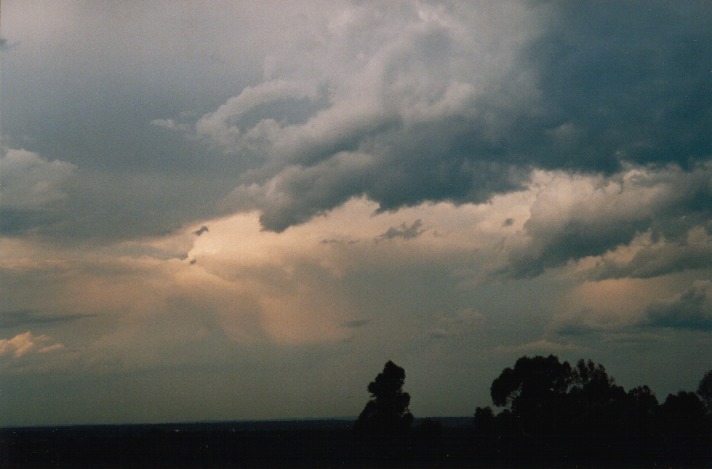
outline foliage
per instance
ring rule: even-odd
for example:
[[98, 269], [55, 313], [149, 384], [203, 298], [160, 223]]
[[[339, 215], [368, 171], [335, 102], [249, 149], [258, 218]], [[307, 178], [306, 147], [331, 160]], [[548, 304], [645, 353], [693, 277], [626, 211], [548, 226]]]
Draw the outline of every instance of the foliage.
[[712, 370], [710, 370], [705, 373], [698, 386], [697, 393], [701, 400], [703, 401], [707, 408], [707, 412], [712, 415]]
[[[602, 365], [589, 360], [579, 360], [574, 367], [551, 356], [520, 357], [512, 368], [505, 368], [491, 384], [491, 395], [494, 405], [504, 410], [495, 416], [490, 408], [476, 408], [474, 423], [475, 434], [482, 438], [497, 437], [486, 441], [499, 446], [500, 454], [520, 450], [522, 455], [533, 450], [554, 459], [624, 458], [655, 461], [687, 458], [692, 461], [712, 460], [712, 416], [708, 399], [712, 396], [712, 371], [705, 373], [696, 393], [682, 391], [668, 396], [661, 406], [649, 386], [638, 386], [627, 392], [615, 382]], [[507, 442], [516, 449], [502, 446]]]
[[406, 432], [412, 424], [413, 417], [408, 408], [410, 401], [410, 395], [402, 390], [405, 379], [405, 373], [404, 369], [396, 365], [391, 360], [385, 364], [383, 371], [368, 386], [368, 390], [371, 395], [370, 399], [359, 416], [355, 426], [357, 431], [368, 434], [397, 434]]

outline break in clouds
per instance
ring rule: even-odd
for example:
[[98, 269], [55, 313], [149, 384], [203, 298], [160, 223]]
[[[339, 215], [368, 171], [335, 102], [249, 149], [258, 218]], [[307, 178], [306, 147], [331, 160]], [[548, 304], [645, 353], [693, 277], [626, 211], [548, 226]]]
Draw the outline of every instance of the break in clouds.
[[[710, 102], [712, 9], [707, 2], [403, 2], [61, 3], [3, 1], [0, 239], [1, 263], [0, 372], [13, 376], [79, 367], [88, 377], [159, 369], [167, 384], [143, 383], [175, 394], [156, 416], [193, 415], [178, 391], [176, 368], [197, 370], [208, 383], [219, 370], [256, 379], [258, 384], [233, 383], [246, 399], [229, 407], [233, 415], [250, 415], [267, 396], [260, 362], [283, 368], [280, 378], [308, 396], [302, 372], [318, 383], [314, 360], [338, 374], [348, 367], [368, 378], [368, 363], [383, 363], [384, 354], [411, 369], [430, 367], [434, 375], [413, 378], [413, 394], [428, 394], [466, 359], [473, 369], [500, 370], [516, 353], [587, 353], [612, 367], [616, 376], [646, 372], [646, 363], [672, 347], [677, 357], [699, 356], [699, 345], [709, 345], [712, 248], [712, 108]], [[340, 381], [323, 408], [285, 405], [273, 412], [333, 415], [352, 412], [345, 397], [361, 394]], [[662, 386], [673, 386], [679, 366], [656, 374]], [[227, 396], [212, 394], [212, 415], [219, 416]], [[426, 413], [454, 414], [460, 410], [435, 406]], [[469, 393], [465, 377], [453, 393]], [[18, 384], [8, 392], [21, 397], [25, 388]]]

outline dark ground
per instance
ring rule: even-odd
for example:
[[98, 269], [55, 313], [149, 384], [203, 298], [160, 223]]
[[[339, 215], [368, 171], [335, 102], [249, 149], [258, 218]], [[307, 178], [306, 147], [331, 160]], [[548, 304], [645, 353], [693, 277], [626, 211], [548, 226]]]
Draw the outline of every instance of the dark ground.
[[293, 467], [304, 468], [429, 468], [590, 467], [712, 467], [712, 443], [708, 437], [652, 438], [623, 441], [600, 437], [574, 441], [565, 435], [543, 438], [477, 436], [473, 431], [470, 419], [433, 419], [438, 425], [415, 425], [409, 434], [398, 437], [358, 437], [352, 430], [352, 420], [320, 420], [265, 422], [227, 422], [174, 424], [86, 426], [0, 429], [0, 468], [254, 468]]

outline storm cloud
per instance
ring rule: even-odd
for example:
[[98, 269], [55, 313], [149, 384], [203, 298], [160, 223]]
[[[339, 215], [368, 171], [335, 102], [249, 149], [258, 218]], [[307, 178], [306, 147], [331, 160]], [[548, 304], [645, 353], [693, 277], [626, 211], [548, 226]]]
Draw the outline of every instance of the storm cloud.
[[[522, 354], [555, 353], [570, 361], [585, 355], [604, 364], [625, 386], [647, 383], [660, 395], [694, 385], [712, 364], [709, 311], [712, 256], [712, 115], [710, 92], [712, 6], [709, 2], [413, 1], [109, 2], [5, 0], [3, 7], [0, 197], [0, 380], [3, 384], [1, 425], [170, 421], [355, 415], [363, 403], [364, 386], [387, 357], [407, 369], [415, 415], [468, 415], [489, 401], [489, 380]], [[442, 382], [449, 382], [448, 399], [442, 399]]]
[[0, 329], [24, 327], [50, 326], [56, 324], [71, 322], [95, 316], [90, 314], [63, 314], [55, 315], [29, 310], [20, 310], [18, 311], [8, 311], [0, 312]]
[[669, 299], [657, 302], [649, 306], [646, 311], [649, 326], [657, 327], [686, 328], [700, 330], [712, 330], [712, 281], [699, 281], [687, 290]]
[[[669, 257], [652, 259], [642, 251], [631, 262], [637, 264], [647, 262], [647, 266], [629, 267], [627, 275], [642, 276], [662, 275], [667, 270], [674, 271], [681, 268], [705, 267], [704, 263], [689, 262], [700, 253], [705, 259], [708, 241], [703, 233], [710, 229], [709, 220], [712, 213], [712, 166], [705, 164], [686, 171], [674, 165], [658, 169], [633, 167], [611, 176], [576, 176], [571, 178], [555, 175], [543, 184], [531, 209], [531, 215], [524, 225], [524, 233], [529, 241], [512, 251], [510, 271], [516, 276], [539, 275], [545, 268], [563, 265], [570, 260], [602, 255], [619, 247], [629, 245], [636, 236], [646, 233], [660, 243], [665, 243], [678, 253], [672, 257], [681, 261], [677, 264]], [[691, 230], [697, 230], [703, 238], [697, 247], [687, 245]], [[615, 276], [615, 269], [605, 269], [602, 265], [599, 276]]]
[[[426, 202], [484, 203], [494, 195], [523, 188], [533, 168], [615, 176], [625, 170], [625, 165], [679, 166], [685, 172], [709, 174], [709, 166], [699, 165], [710, 158], [712, 117], [708, 101], [709, 39], [704, 21], [710, 14], [708, 5], [691, 2], [677, 7], [664, 3], [646, 3], [645, 15], [631, 14], [639, 9], [635, 2], [620, 8], [556, 3], [526, 7], [515, 4], [497, 8], [490, 4], [477, 17], [463, 13], [459, 7], [425, 5], [383, 10], [385, 19], [372, 25], [372, 4], [350, 9], [344, 26], [320, 31], [311, 52], [332, 59], [327, 64], [310, 62], [304, 64], [326, 72], [317, 79], [321, 92], [301, 84], [305, 69], [286, 69], [282, 77], [245, 90], [194, 124], [196, 133], [246, 160], [262, 153], [265, 163], [243, 176], [243, 181], [228, 199], [231, 207], [261, 209], [263, 227], [279, 232], [363, 194], [377, 202], [383, 211]], [[311, 100], [317, 108], [311, 113], [303, 106], [302, 122], [294, 123], [269, 113], [251, 125], [243, 119], [248, 110], [287, 98]], [[398, 36], [377, 29], [387, 20], [400, 25]], [[354, 61], [354, 50], [367, 45], [372, 54]], [[503, 26], [498, 34], [484, 28], [484, 19]], [[355, 68], [349, 77], [338, 72]], [[620, 242], [630, 235], [617, 235]], [[707, 201], [709, 193], [699, 195]]]
[[[526, 188], [534, 168], [616, 176], [628, 165], [676, 165], [693, 173], [710, 158], [712, 117], [708, 95], [711, 41], [707, 29], [711, 13], [708, 3], [629, 2], [625, 5], [496, 2], [478, 4], [476, 9], [461, 3], [334, 4], [317, 13], [308, 4], [295, 5], [281, 13], [275, 4], [257, 13], [245, 4], [225, 11], [189, 8], [159, 28], [160, 32], [185, 15], [198, 15], [219, 26], [244, 8], [250, 11], [256, 22], [245, 26], [245, 41], [230, 48], [211, 32], [198, 30], [187, 53], [183, 39], [171, 32], [163, 50], [151, 41], [136, 58], [126, 48], [106, 60], [92, 62], [79, 54], [87, 48], [81, 44], [58, 69], [100, 85], [98, 78], [126, 69], [126, 87], [85, 89], [86, 100], [66, 101], [76, 93], [70, 81], [26, 80], [31, 57], [44, 53], [48, 32], [31, 39], [18, 34], [18, 47], [3, 51], [8, 66], [5, 88], [8, 142], [19, 143], [27, 126], [62, 137], [54, 143], [36, 138], [40, 154], [57, 167], [40, 192], [25, 196], [17, 189], [5, 190], [6, 210], [66, 197], [59, 186], [71, 174], [77, 175], [64, 215], [73, 222], [61, 225], [32, 213], [33, 222], [18, 219], [16, 233], [42, 223], [55, 223], [50, 233], [72, 232], [73, 237], [155, 235], [201, 218], [237, 211], [260, 210], [263, 228], [279, 232], [336, 208], [352, 198], [366, 196], [387, 211], [429, 202], [484, 203], [494, 196]], [[205, 102], [219, 103], [210, 109], [185, 100], [184, 83], [173, 79], [171, 73], [154, 74], [160, 65], [192, 78], [200, 94], [211, 88], [223, 93], [222, 101], [214, 91]], [[109, 12], [75, 7], [73, 24], [55, 23], [68, 40], [77, 41], [76, 29], [102, 21]], [[150, 21], [150, 14], [131, 26], [119, 22], [106, 31], [84, 28], [99, 46]], [[46, 118], [53, 118], [60, 106], [77, 110], [66, 119], [43, 120], [21, 104], [20, 97], [32, 94], [35, 102], [48, 104]], [[263, 40], [259, 48], [251, 47], [262, 22], [275, 24], [264, 32], [279, 32], [284, 40]], [[209, 59], [228, 61], [237, 56], [256, 66], [238, 74]], [[226, 80], [216, 87], [208, 74], [196, 76], [194, 64]], [[114, 174], [99, 190], [94, 184], [107, 170]], [[45, 83], [59, 98], [50, 101], [39, 87]], [[292, 12], [302, 19], [294, 24], [282, 24]], [[104, 204], [104, 217], [92, 212], [96, 203]], [[124, 106], [131, 106], [134, 120], [128, 121]]]

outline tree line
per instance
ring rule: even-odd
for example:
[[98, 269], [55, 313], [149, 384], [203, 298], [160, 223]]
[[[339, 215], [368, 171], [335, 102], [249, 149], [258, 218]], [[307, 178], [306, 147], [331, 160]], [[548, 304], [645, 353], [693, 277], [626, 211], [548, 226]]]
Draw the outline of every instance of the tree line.
[[[652, 390], [646, 384], [626, 390], [610, 376], [603, 365], [582, 359], [572, 364], [553, 355], [518, 358], [514, 366], [505, 368], [493, 381], [490, 388], [492, 406], [476, 407], [471, 428], [472, 451], [477, 455], [490, 458], [519, 457], [565, 460], [594, 460], [604, 458], [654, 462], [683, 460], [712, 462], [712, 369], [703, 375], [696, 391], [682, 391], [668, 395], [661, 404]], [[370, 398], [354, 425], [357, 434], [369, 438], [390, 438], [409, 435], [436, 435], [443, 433], [436, 419], [425, 419], [417, 426], [409, 409], [410, 395], [403, 391], [405, 370], [388, 360], [383, 370], [368, 386]]]
[[409, 408], [412, 396], [404, 390], [406, 371], [390, 360], [367, 388], [371, 396], [355, 422], [332, 420], [296, 423], [272, 422], [258, 428], [243, 422], [213, 422], [177, 424], [17, 428], [0, 429], [0, 467], [16, 468], [95, 467], [215, 468], [336, 467], [357, 469], [362, 467], [439, 469], [540, 467], [555, 468], [587, 467], [591, 468], [712, 467], [712, 369], [704, 374], [696, 391], [680, 391], [659, 402], [652, 390], [644, 385], [627, 390], [617, 384], [602, 365], [584, 359], [572, 364], [552, 356], [522, 357], [501, 372], [490, 384], [491, 406], [477, 407], [471, 419], [456, 422], [434, 418], [415, 418]]

